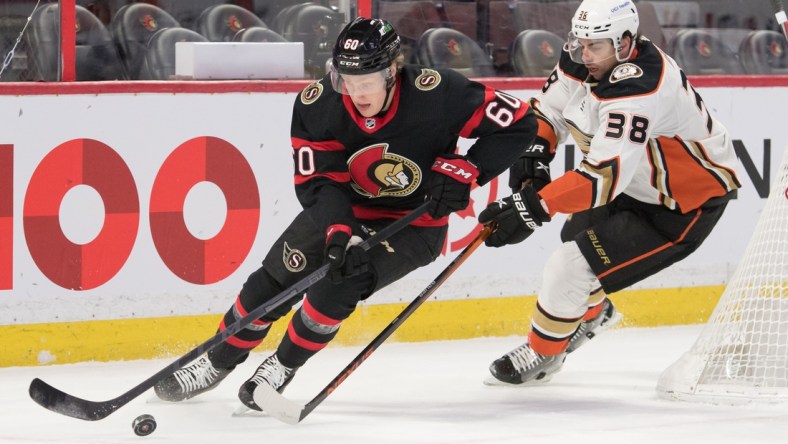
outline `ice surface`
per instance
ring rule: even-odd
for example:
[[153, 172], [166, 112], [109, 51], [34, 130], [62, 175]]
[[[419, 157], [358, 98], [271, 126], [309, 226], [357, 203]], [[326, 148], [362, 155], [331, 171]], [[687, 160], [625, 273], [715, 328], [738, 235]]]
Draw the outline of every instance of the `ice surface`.
[[[561, 443], [592, 444], [709, 443], [715, 444], [788, 443], [788, 408], [784, 405], [731, 407], [680, 403], [657, 399], [654, 388], [660, 372], [688, 349], [700, 332], [700, 326], [615, 329], [601, 335], [570, 356], [563, 369], [548, 385], [528, 388], [490, 387], [482, 385], [488, 363], [522, 342], [516, 337], [421, 343], [385, 343], [305, 420], [297, 425], [288, 425], [263, 415], [232, 417], [237, 406], [236, 390], [269, 352], [255, 353], [215, 390], [181, 404], [162, 403], [149, 391], [101, 421], [88, 422], [55, 414], [36, 405], [27, 394], [29, 382], [36, 376], [73, 395], [93, 400], [112, 399], [166, 366], [174, 359], [6, 368], [0, 370], [0, 443], [249, 443], [325, 444], [334, 443]], [[303, 367], [284, 394], [300, 403], [310, 401], [362, 348], [328, 347]], [[132, 430], [132, 420], [142, 413], [154, 414], [159, 428], [149, 437], [137, 437]]]

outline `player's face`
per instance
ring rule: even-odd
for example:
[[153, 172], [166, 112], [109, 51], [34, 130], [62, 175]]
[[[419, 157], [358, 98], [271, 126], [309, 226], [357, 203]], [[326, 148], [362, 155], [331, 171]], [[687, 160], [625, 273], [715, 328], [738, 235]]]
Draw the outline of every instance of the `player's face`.
[[385, 104], [386, 96], [386, 80], [381, 71], [373, 73], [361, 75], [342, 75], [343, 85], [345, 93], [349, 95], [359, 113], [365, 117], [371, 117], [377, 115], [382, 111]]
[[570, 38], [569, 45], [570, 56], [574, 62], [584, 64], [593, 78], [599, 80], [618, 63], [615, 50], [613, 43], [610, 39], [574, 39]]

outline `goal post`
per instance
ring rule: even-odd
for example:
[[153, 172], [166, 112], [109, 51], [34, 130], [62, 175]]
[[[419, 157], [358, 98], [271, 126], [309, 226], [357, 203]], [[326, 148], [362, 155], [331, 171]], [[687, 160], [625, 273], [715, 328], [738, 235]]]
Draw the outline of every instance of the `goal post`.
[[711, 316], [694, 345], [661, 374], [657, 386], [658, 395], [663, 398], [733, 405], [757, 402], [780, 402], [788, 400], [788, 148], [786, 148], [769, 196], [743, 257]]

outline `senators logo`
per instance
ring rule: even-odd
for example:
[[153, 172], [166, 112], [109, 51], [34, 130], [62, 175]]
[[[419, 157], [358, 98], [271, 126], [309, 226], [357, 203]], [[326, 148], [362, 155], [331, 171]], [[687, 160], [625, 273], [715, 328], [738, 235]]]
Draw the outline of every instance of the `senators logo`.
[[292, 249], [285, 241], [284, 245], [283, 256], [283, 261], [287, 269], [292, 272], [298, 272], [302, 271], [306, 267], [307, 261], [305, 255], [301, 251], [297, 249]]
[[550, 43], [546, 40], [545, 40], [541, 42], [540, 47], [540, 52], [547, 57], [553, 57], [555, 52], [554, 49]]
[[710, 45], [707, 41], [703, 40], [701, 40], [697, 43], [696, 48], [699, 54], [704, 57], [710, 57], [712, 54], [712, 49]]
[[430, 69], [422, 69], [421, 73], [415, 80], [415, 85], [418, 89], [423, 91], [427, 91], [431, 90], [435, 88], [440, 84], [441, 80], [441, 76], [437, 71]]
[[783, 52], [783, 48], [782, 47], [778, 41], [773, 40], [770, 44], [769, 47], [769, 51], [771, 55], [777, 58], [781, 57]]
[[229, 27], [231, 30], [236, 32], [242, 29], [243, 25], [240, 20], [235, 16], [233, 15], [228, 18], [228, 22], [227, 23]]
[[154, 31], [158, 28], [158, 24], [156, 20], [150, 15], [146, 15], [142, 18], [141, 23], [144, 28], [150, 32]]
[[323, 86], [317, 81], [309, 85], [301, 92], [300, 97], [301, 102], [305, 105], [309, 105], [315, 102], [321, 95], [323, 91]]
[[459, 57], [463, 55], [463, 52], [462, 47], [456, 40], [452, 39], [451, 38], [447, 44], [448, 50], [450, 54], [456, 57]]
[[381, 143], [364, 148], [353, 155], [348, 161], [348, 169], [353, 180], [351, 184], [355, 191], [367, 197], [400, 196], [406, 196], [414, 192], [422, 180], [422, 173], [418, 165], [407, 158], [388, 152], [389, 144]]

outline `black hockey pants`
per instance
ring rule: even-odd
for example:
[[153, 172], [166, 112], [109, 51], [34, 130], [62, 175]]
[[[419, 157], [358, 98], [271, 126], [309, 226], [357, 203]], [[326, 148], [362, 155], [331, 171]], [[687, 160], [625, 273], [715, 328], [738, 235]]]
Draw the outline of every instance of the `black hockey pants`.
[[[374, 246], [369, 250], [371, 271], [348, 279], [337, 285], [324, 278], [311, 287], [298, 310], [294, 314], [276, 353], [283, 365], [293, 368], [299, 367], [334, 338], [342, 321], [354, 311], [358, 302], [367, 298], [376, 291], [401, 278], [415, 269], [430, 263], [439, 255], [446, 236], [446, 227], [419, 227], [409, 226], [390, 237], [387, 242]], [[231, 324], [318, 268], [322, 265], [325, 234], [313, 224], [307, 212], [303, 211], [294, 220], [270, 249], [261, 268], [250, 275], [235, 302], [222, 319], [220, 330]], [[229, 368], [245, 360], [249, 352], [261, 342], [268, 332], [270, 324], [288, 313], [295, 304], [302, 300], [301, 294], [233, 336], [209, 354], [214, 366]], [[365, 232], [361, 237], [367, 237], [392, 222], [390, 218], [373, 220], [358, 220]]]

